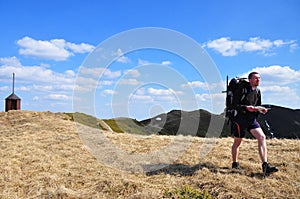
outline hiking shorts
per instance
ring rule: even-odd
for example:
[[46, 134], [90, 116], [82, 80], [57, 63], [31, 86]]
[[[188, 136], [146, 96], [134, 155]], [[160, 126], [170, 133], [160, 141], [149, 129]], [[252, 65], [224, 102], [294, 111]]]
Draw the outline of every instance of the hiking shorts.
[[250, 120], [236, 118], [232, 123], [231, 126], [231, 133], [235, 136], [233, 137], [243, 138], [248, 130], [249, 133], [251, 129], [260, 128], [260, 126], [256, 119], [256, 118], [252, 120], [248, 121]]

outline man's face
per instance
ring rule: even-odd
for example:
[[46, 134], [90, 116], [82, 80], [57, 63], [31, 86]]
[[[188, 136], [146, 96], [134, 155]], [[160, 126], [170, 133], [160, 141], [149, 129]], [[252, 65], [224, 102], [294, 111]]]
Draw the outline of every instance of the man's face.
[[251, 78], [250, 77], [249, 81], [252, 87], [253, 86], [259, 86], [260, 82], [260, 75], [258, 74], [253, 74]]

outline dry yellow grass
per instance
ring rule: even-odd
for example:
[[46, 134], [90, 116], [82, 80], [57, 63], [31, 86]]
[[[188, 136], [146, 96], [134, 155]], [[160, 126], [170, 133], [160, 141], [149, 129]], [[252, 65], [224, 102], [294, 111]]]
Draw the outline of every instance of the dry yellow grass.
[[[239, 172], [234, 172], [230, 169], [231, 163], [230, 147], [232, 142], [232, 138], [210, 139], [191, 137], [180, 137], [176, 139], [172, 136], [141, 136], [129, 134], [120, 134], [83, 127], [82, 125], [76, 126], [74, 122], [67, 120], [67, 116], [63, 114], [47, 112], [11, 111], [7, 113], [0, 112], [0, 153], [1, 157], [0, 168], [0, 198], [161, 198], [166, 197], [165, 192], [188, 185], [197, 190], [206, 190], [216, 198], [300, 198], [300, 178], [298, 172], [300, 168], [300, 140], [267, 140], [269, 160], [277, 165], [280, 171], [266, 178], [261, 175], [261, 164], [258, 157], [256, 140], [245, 139], [240, 150], [240, 162], [244, 170]], [[91, 147], [85, 146], [83, 141], [78, 134], [77, 127], [86, 130], [82, 133], [88, 136], [91, 132], [91, 140], [94, 140], [96, 133], [106, 138], [117, 148], [129, 154], [145, 154], [161, 150], [172, 143], [186, 142], [190, 144], [175, 162], [161, 169], [142, 172], [129, 172], [112, 167], [100, 162], [90, 153]], [[201, 156], [200, 152], [206, 149], [205, 144], [216, 143], [206, 156]], [[171, 157], [177, 147], [171, 149]]]

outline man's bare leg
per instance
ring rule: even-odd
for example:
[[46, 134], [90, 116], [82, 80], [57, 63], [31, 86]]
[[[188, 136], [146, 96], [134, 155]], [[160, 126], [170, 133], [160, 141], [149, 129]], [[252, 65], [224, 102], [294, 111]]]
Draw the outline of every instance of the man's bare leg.
[[250, 131], [253, 136], [258, 140], [258, 149], [260, 158], [262, 162], [262, 163], [267, 162], [267, 150], [266, 141], [266, 137], [261, 128], [254, 128], [256, 129], [251, 129]]
[[239, 151], [239, 147], [242, 141], [242, 138], [234, 137], [234, 141], [232, 147], [232, 162], [237, 162]]

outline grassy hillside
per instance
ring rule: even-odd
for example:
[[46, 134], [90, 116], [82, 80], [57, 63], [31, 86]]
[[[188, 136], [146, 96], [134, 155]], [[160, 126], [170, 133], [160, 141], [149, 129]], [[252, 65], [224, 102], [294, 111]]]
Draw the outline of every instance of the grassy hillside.
[[76, 113], [66, 113], [64, 114], [68, 115], [70, 120], [75, 121], [84, 125], [89, 126], [94, 128], [103, 129], [99, 123], [100, 121], [99, 119], [90, 115], [89, 115], [82, 113], [74, 112]]
[[123, 132], [129, 133], [145, 135], [151, 134], [151, 129], [146, 128], [140, 123], [136, 120], [128, 118], [124, 118], [106, 119], [101, 120], [93, 116], [82, 113], [75, 112], [77, 113], [65, 113], [69, 118], [72, 121], [91, 127], [104, 130], [108, 130], [107, 125], [111, 128], [112, 131], [119, 133], [125, 133]]
[[[115, 168], [97, 160], [90, 152], [91, 146], [84, 145], [84, 141], [80, 138], [77, 130], [84, 126], [75, 124], [68, 115], [57, 113], [21, 111], [11, 111], [7, 113], [0, 112], [0, 140], [1, 144], [0, 151], [1, 156], [0, 169], [0, 198], [198, 198], [300, 198], [300, 180], [298, 172], [300, 168], [300, 141], [283, 139], [277, 140], [268, 140], [269, 160], [279, 167], [280, 171], [266, 178], [261, 173], [261, 165], [258, 158], [256, 141], [245, 139], [240, 150], [240, 163], [244, 170], [236, 172], [231, 169], [230, 150], [232, 138], [213, 139], [185, 136], [163, 136], [155, 135], [145, 136], [123, 133], [113, 133], [85, 126], [83, 133], [87, 135], [91, 134], [92, 141], [99, 145], [103, 144], [100, 138], [104, 137], [117, 148], [130, 154], [149, 154], [154, 151], [164, 151], [165, 147], [172, 143], [179, 146], [173, 148], [168, 155], [173, 156], [180, 148], [181, 144], [190, 143], [174, 163], [164, 165], [163, 153], [157, 153], [157, 166], [165, 165], [157, 170], [142, 170], [138, 172], [130, 172]], [[205, 151], [207, 144], [214, 144], [213, 149], [205, 156], [201, 158], [200, 153]], [[105, 148], [98, 148], [106, 153], [111, 153]], [[109, 161], [115, 161], [115, 155]], [[148, 168], [154, 165], [143, 165]], [[96, 136], [92, 137], [93, 132]]]
[[147, 135], [152, 134], [152, 131], [149, 129], [144, 127], [141, 123], [136, 120], [128, 118], [117, 118], [113, 119], [104, 119], [103, 121], [110, 126], [113, 131], [116, 132], [121, 133], [125, 133], [123, 132], [134, 134]]

